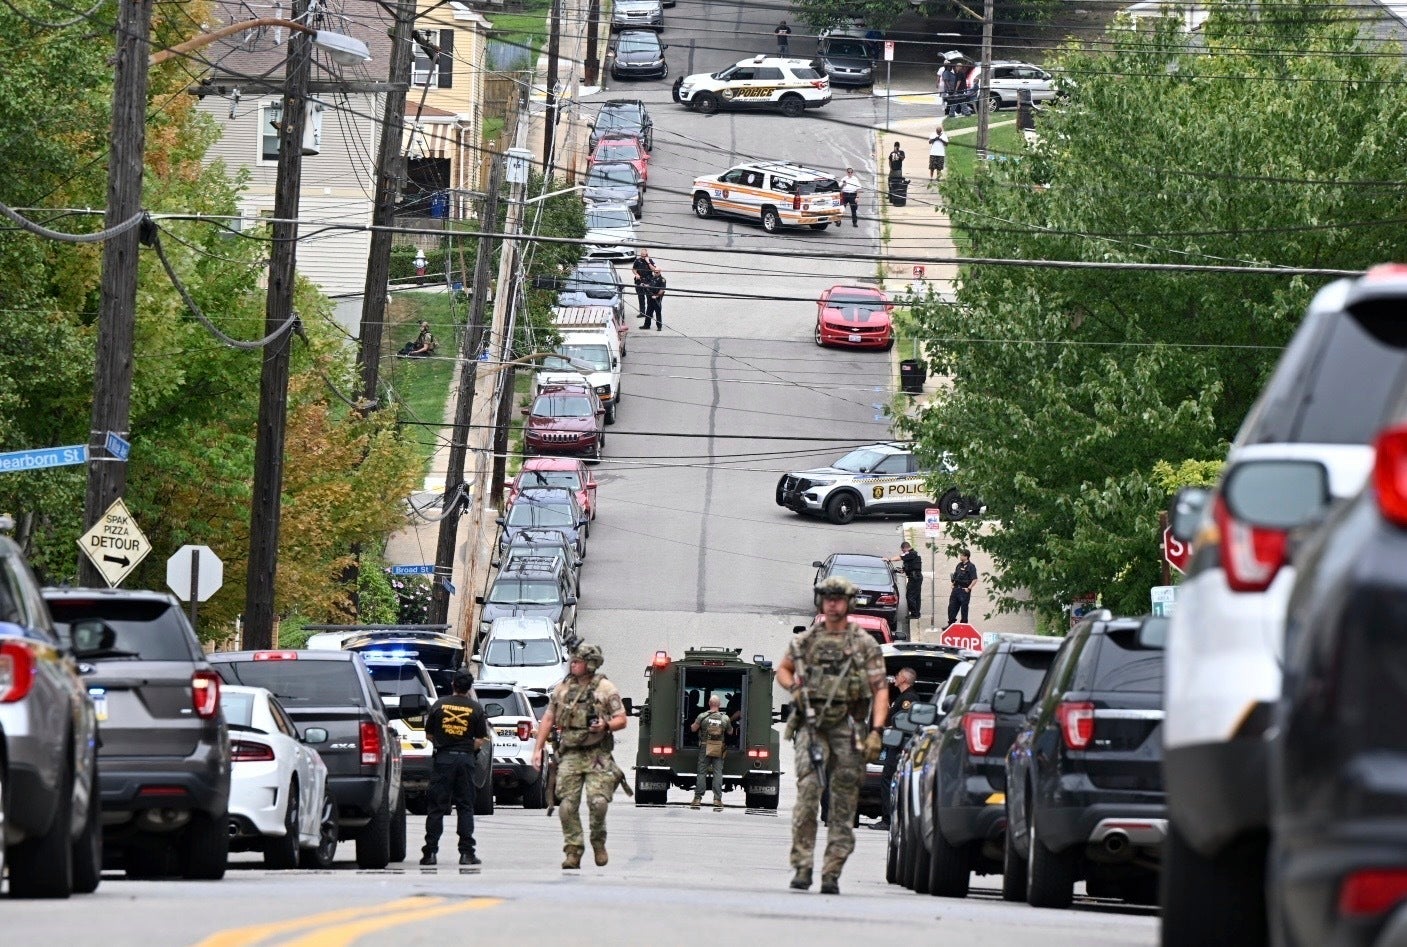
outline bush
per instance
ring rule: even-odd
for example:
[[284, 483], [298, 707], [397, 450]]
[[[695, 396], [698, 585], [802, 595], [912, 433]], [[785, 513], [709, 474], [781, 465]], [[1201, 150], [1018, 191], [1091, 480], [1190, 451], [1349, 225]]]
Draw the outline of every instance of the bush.
[[396, 622], [399, 611], [399, 601], [388, 577], [387, 570], [379, 559], [364, 556], [358, 574], [358, 620], [364, 624], [392, 624]]
[[391, 576], [389, 582], [389, 586], [397, 597], [399, 605], [398, 624], [422, 624], [427, 621], [432, 594], [431, 578], [424, 576]]

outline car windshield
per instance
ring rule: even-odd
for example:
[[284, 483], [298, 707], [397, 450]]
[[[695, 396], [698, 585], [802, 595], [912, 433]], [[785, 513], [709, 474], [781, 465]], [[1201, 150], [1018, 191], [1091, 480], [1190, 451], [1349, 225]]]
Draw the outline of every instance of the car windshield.
[[846, 40], [831, 40], [828, 44], [828, 55], [839, 57], [868, 58], [868, 51], [861, 42]]
[[560, 396], [538, 397], [531, 410], [533, 415], [538, 417], [561, 418], [589, 417], [594, 415], [594, 410], [586, 398], [577, 396], [566, 397]]
[[575, 471], [545, 471], [531, 470], [522, 472], [520, 479], [520, 487], [556, 486], [576, 490], [581, 489], [581, 485], [579, 473]]
[[352, 661], [315, 660], [249, 660], [215, 664], [215, 668], [227, 683], [266, 688], [287, 707], [362, 706], [365, 699]]
[[594, 156], [596, 161], [633, 161], [641, 158], [640, 150], [635, 140], [631, 139], [623, 140], [604, 140], [597, 148]]
[[221, 690], [221, 707], [228, 725], [252, 727], [252, 720], [254, 701], [254, 695], [246, 693], [237, 693]]
[[491, 590], [488, 601], [495, 604], [554, 604], [560, 601], [556, 582], [544, 579], [526, 579], [514, 577], [500, 577]]
[[620, 53], [649, 51], [653, 52], [659, 50], [659, 44], [653, 34], [643, 33], [634, 33], [621, 36], [618, 48]]
[[[611, 367], [610, 353], [608, 347], [603, 344], [582, 344], [572, 345], [561, 345], [556, 350], [558, 354], [566, 358], [589, 363], [596, 371], [608, 371]], [[566, 363], [569, 368], [571, 363]]]
[[402, 695], [419, 693], [430, 696], [417, 668], [407, 664], [368, 662], [368, 669], [378, 692], [383, 696], [398, 697]]
[[862, 310], [883, 310], [888, 304], [883, 300], [873, 296], [841, 293], [833, 293], [828, 300], [828, 305], [836, 308]]
[[586, 226], [588, 230], [605, 229], [630, 229], [633, 225], [633, 217], [627, 209], [621, 208], [593, 208], [587, 212]]
[[585, 182], [587, 187], [598, 187], [635, 186], [636, 180], [633, 169], [628, 165], [622, 165], [605, 167], [597, 165], [592, 167], [589, 171]]
[[577, 270], [563, 284], [564, 291], [585, 292], [589, 294], [599, 294], [614, 295], [617, 289], [612, 276], [604, 271], [598, 270]]
[[619, 129], [640, 128], [639, 118], [628, 110], [618, 109], [603, 109], [598, 116], [595, 127], [598, 131], [606, 129]]
[[496, 666], [519, 667], [537, 667], [553, 665], [559, 663], [559, 656], [555, 645], [547, 639], [530, 639], [526, 640], [495, 638], [489, 644], [484, 662]]
[[568, 527], [575, 525], [570, 511], [566, 507], [551, 506], [534, 502], [517, 501], [511, 506], [506, 521], [509, 526]]
[[490, 718], [507, 716], [512, 717], [536, 717], [524, 694], [507, 689], [476, 685], [474, 692], [484, 709], [485, 715]]
[[198, 655], [192, 653], [188, 632], [182, 623], [180, 614], [165, 600], [118, 599], [108, 600], [76, 599], [49, 599], [48, 605], [57, 630], [63, 641], [72, 640], [72, 625], [87, 620], [101, 620], [115, 632], [115, 640], [110, 650], [123, 656], [150, 661], [190, 661]]
[[892, 577], [888, 570], [876, 567], [872, 567], [848, 565], [837, 565], [830, 574], [845, 577], [858, 586], [869, 589], [890, 587], [892, 581]]
[[855, 473], [868, 473], [889, 454], [869, 448], [859, 448], [849, 453], [835, 462], [831, 466], [839, 470]]

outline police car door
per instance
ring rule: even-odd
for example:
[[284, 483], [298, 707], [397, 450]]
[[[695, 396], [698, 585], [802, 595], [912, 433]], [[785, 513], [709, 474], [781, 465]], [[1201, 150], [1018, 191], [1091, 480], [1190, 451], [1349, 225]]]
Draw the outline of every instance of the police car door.
[[715, 208], [723, 212], [753, 216], [755, 201], [743, 187], [749, 173], [746, 169], [734, 168], [720, 176], [717, 183], [712, 188], [711, 198]]
[[749, 101], [754, 104], [764, 104], [777, 101], [785, 78], [781, 69], [774, 67], [757, 67], [754, 72]]
[[866, 500], [866, 508], [874, 512], [904, 513], [925, 508], [929, 504], [923, 476], [916, 472], [915, 457], [910, 453], [896, 453], [884, 458], [871, 471], [871, 491]]
[[733, 104], [747, 104], [753, 89], [756, 85], [754, 78], [754, 69], [750, 66], [737, 66], [722, 77], [726, 82], [726, 86], [720, 91], [720, 95], [724, 101]]

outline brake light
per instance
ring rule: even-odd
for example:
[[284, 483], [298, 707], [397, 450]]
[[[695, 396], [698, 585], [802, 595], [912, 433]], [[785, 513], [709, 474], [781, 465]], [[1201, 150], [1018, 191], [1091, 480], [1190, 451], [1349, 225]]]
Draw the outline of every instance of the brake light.
[[800, 194], [793, 194], [792, 203], [792, 210], [801, 210], [801, 198]]
[[1407, 426], [1398, 426], [1384, 431], [1379, 436], [1375, 444], [1376, 453], [1373, 474], [1373, 483], [1378, 503], [1384, 517], [1398, 526], [1407, 526]]
[[139, 788], [138, 797], [183, 797], [187, 795], [185, 787], [178, 785], [147, 785]]
[[652, 747], [652, 753], [655, 755], [659, 755], [666, 756], [674, 754], [674, 746], [659, 746], [657, 747]]
[[1251, 526], [1235, 520], [1231, 515], [1223, 499], [1218, 495], [1214, 508], [1214, 519], [1221, 537], [1222, 560], [1229, 587], [1235, 592], [1262, 592], [1269, 586], [1285, 561], [1288, 535], [1286, 531]]
[[244, 740], [233, 740], [231, 744], [231, 758], [232, 762], [257, 761], [273, 761], [275, 757], [272, 748], [259, 742]]
[[824, 79], [812, 80], [810, 82], [811, 86], [819, 90], [826, 88], [828, 84], [828, 79]]
[[1095, 708], [1091, 702], [1063, 702], [1057, 706], [1057, 717], [1065, 747], [1076, 750], [1086, 750], [1092, 742], [1095, 728]]
[[298, 656], [297, 652], [292, 650], [283, 650], [281, 651], [257, 651], [253, 656], [253, 660], [258, 661], [297, 660]]
[[374, 722], [364, 721], [359, 725], [361, 765], [378, 765], [382, 762], [383, 744], [380, 730]]
[[196, 671], [192, 677], [191, 684], [193, 709], [201, 719], [211, 719], [218, 713], [220, 705], [220, 690], [221, 680], [217, 674], [212, 671]]
[[1358, 871], [1347, 876], [1340, 885], [1337, 908], [1340, 915], [1348, 917], [1372, 917], [1382, 915], [1407, 898], [1407, 868], [1372, 868]]
[[898, 599], [896, 594], [888, 593], [878, 595], [877, 604], [882, 605], [897, 605]]
[[767, 759], [770, 755], [769, 749], [765, 748], [752, 748], [747, 751], [747, 757], [754, 759]]
[[28, 645], [23, 642], [15, 640], [7, 640], [0, 644], [0, 703], [13, 703], [25, 698], [32, 688], [35, 674], [34, 657]]
[[533, 737], [533, 731], [532, 724], [527, 721], [519, 721], [516, 728], [516, 738], [520, 741], [527, 741]]
[[962, 726], [966, 741], [968, 752], [973, 755], [984, 756], [990, 751], [994, 743], [995, 731], [995, 714], [988, 712], [968, 712], [963, 716]]

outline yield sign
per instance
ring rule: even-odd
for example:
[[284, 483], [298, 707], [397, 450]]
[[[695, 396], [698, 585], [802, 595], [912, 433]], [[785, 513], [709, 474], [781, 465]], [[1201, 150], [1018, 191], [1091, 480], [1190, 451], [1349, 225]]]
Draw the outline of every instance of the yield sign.
[[137, 524], [120, 497], [77, 542], [110, 587], [117, 587], [150, 552], [150, 543]]
[[1162, 539], [1163, 553], [1164, 557], [1171, 567], [1181, 573], [1186, 574], [1186, 569], [1190, 561], [1191, 553], [1190, 544], [1177, 539], [1172, 533], [1170, 526], [1163, 529]]

